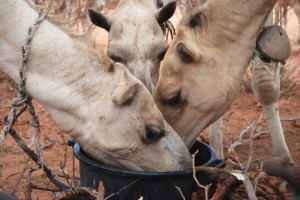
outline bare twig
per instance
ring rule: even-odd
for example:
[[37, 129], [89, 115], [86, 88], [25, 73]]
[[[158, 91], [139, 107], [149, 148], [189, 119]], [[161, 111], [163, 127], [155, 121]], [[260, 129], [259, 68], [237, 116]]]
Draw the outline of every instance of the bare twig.
[[[239, 139], [231, 144], [230, 150], [233, 149], [237, 148], [236, 147], [244, 144], [250, 142], [251, 138], [245, 139], [242, 138], [243, 136], [246, 132], [243, 132], [245, 129], [241, 132]], [[255, 131], [255, 134], [253, 136], [253, 140], [259, 137], [264, 134], [270, 133], [270, 131], [263, 131], [259, 130], [261, 131]], [[229, 152], [230, 154], [230, 151]]]
[[29, 157], [27, 157], [27, 160], [25, 165], [22, 171], [21, 170], [21, 174], [16, 184], [12, 193], [14, 195], [21, 180], [24, 175], [25, 172], [28, 167], [29, 161]]
[[[261, 134], [265, 133], [269, 133], [269, 131], [259, 131], [255, 128], [259, 125], [260, 125], [265, 122], [272, 117], [275, 113], [275, 111], [272, 116], [269, 118], [267, 118], [263, 119], [261, 114], [260, 117], [257, 121], [258, 122], [254, 122], [250, 123], [247, 119], [248, 126], [241, 131], [240, 135], [238, 140], [234, 142], [230, 142], [230, 145], [228, 149], [228, 150], [230, 154], [233, 149], [234, 151], [234, 148], [242, 144], [244, 144], [252, 141], [256, 138], [260, 136]], [[251, 135], [249, 139], [243, 139], [243, 136], [250, 131], [251, 129]], [[230, 131], [228, 131], [230, 129], [227, 129], [227, 130], [228, 134]]]
[[70, 186], [67, 185], [59, 181], [52, 173], [48, 166], [41, 162], [40, 161], [37, 155], [28, 147], [17, 133], [12, 127], [9, 133], [22, 149], [37, 165], [42, 168], [45, 173], [52, 183], [53, 183], [59, 188], [62, 190], [67, 190], [67, 191], [71, 189]]
[[69, 181], [68, 177], [69, 177], [64, 165], [62, 164], [64, 163], [60, 163], [60, 167], [65, 179], [66, 179], [67, 182], [72, 189], [73, 191], [74, 189], [74, 187], [72, 185]]
[[[228, 136], [228, 141], [230, 145], [229, 147], [231, 151], [231, 152], [234, 156], [238, 166], [239, 166], [242, 171], [243, 181], [244, 186], [247, 192], [248, 196], [250, 200], [257, 200], [253, 186], [247, 174], [248, 169], [252, 160], [253, 148], [252, 150], [253, 134], [256, 127], [256, 126], [262, 123], [268, 119], [262, 120], [262, 119], [261, 115], [260, 118], [257, 123], [250, 123], [248, 122], [249, 125], [251, 130], [250, 144], [249, 157], [246, 166], [243, 165], [234, 149], [232, 148], [231, 147], [232, 142], [232, 138], [231, 134], [229, 130], [229, 126], [227, 126], [227, 135], [228, 133], [231, 137], [229, 138]], [[230, 124], [229, 121], [229, 117], [227, 120], [228, 125]]]
[[120, 195], [118, 194], [120, 193], [124, 190], [125, 190], [130, 187], [142, 179], [139, 179], [141, 178], [137, 179], [128, 185], [124, 187], [120, 190], [117, 192], [111, 194], [103, 200], [108, 200], [109, 199], [116, 195]]
[[249, 199], [250, 200], [257, 200], [257, 198], [252, 184], [247, 174], [248, 173], [243, 172], [242, 174], [243, 174], [244, 179], [243, 183], [248, 195]]
[[180, 194], [183, 200], [185, 200], [185, 198], [180, 187], [176, 186], [175, 187]]
[[249, 169], [249, 167], [251, 163], [253, 155], [253, 147], [254, 133], [256, 129], [256, 127], [262, 120], [262, 115], [260, 115], [260, 117], [257, 123], [253, 123], [251, 129], [250, 140], [250, 144], [249, 155], [247, 163], [244, 170], [246, 173]]
[[192, 160], [193, 164], [192, 162], [193, 166], [192, 164], [193, 170], [193, 177], [195, 181], [198, 186], [199, 187], [204, 189], [205, 191], [205, 199], [208, 200], [208, 193], [209, 189], [212, 184], [207, 185], [205, 186], [201, 184], [198, 180], [196, 175], [195, 164], [195, 156], [197, 155], [198, 151], [198, 150], [193, 154], [192, 155]]
[[281, 118], [281, 121], [293, 121], [300, 120], [300, 116], [296, 116], [298, 117], [286, 118]]
[[57, 192], [62, 191], [60, 189], [46, 188], [38, 186], [31, 184], [31, 189], [40, 190], [44, 191]]
[[27, 180], [27, 185], [28, 183], [27, 188], [25, 195], [26, 196], [26, 200], [30, 200], [33, 198], [31, 197], [32, 191], [32, 187], [31, 178], [32, 172], [36, 170], [37, 169], [30, 168], [28, 173]]

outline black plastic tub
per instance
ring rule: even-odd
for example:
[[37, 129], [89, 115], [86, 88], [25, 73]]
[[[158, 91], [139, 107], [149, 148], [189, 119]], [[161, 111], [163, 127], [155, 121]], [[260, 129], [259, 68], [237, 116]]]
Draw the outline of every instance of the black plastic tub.
[[[115, 194], [109, 199], [118, 200], [137, 200], [141, 197], [145, 200], [183, 200], [179, 192], [175, 186], [179, 187], [186, 199], [190, 199], [191, 195], [197, 188], [196, 184], [193, 178], [193, 169], [174, 172], [150, 172], [132, 171], [108, 166], [93, 160], [86, 156], [77, 142], [74, 146], [74, 153], [80, 163], [80, 183], [82, 187], [97, 188], [100, 181], [103, 182], [105, 190], [105, 197]], [[216, 159], [216, 153], [210, 146], [198, 140], [191, 149], [190, 152], [192, 154], [199, 150], [199, 152], [195, 158], [195, 166], [209, 166], [219, 168], [224, 168], [227, 163], [223, 160]], [[197, 175], [199, 182], [205, 185], [210, 183], [207, 182], [207, 174], [199, 173]]]

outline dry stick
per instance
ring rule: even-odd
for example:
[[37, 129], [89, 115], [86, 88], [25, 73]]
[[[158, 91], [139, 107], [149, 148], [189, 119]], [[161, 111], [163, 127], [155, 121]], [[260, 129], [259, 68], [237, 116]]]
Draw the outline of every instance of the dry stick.
[[[250, 142], [250, 138], [248, 139], [242, 139], [243, 135], [247, 132], [242, 133], [244, 132], [241, 132], [239, 139], [232, 144], [231, 145], [230, 150], [232, 147], [232, 149], [236, 148], [236, 147], [244, 144]], [[253, 140], [264, 134], [270, 133], [270, 131], [264, 131], [258, 130], [260, 131], [254, 131], [256, 132], [253, 136]], [[229, 153], [231, 153], [230, 151]]]
[[28, 186], [27, 185], [27, 190], [25, 194], [27, 200], [31, 200], [32, 199], [31, 196], [32, 190], [31, 185], [32, 187], [31, 179], [31, 175], [34, 170], [35, 172], [35, 170], [31, 168], [29, 171], [27, 178]]
[[140, 178], [138, 179], [137, 179], [128, 185], [124, 187], [120, 190], [117, 192], [113, 193], [104, 199], [105, 200], [107, 200], [111, 198], [116, 195], [117, 195], [124, 190], [130, 187], [136, 183], [137, 182], [141, 180], [141, 178]]
[[260, 117], [257, 123], [252, 123], [251, 130], [250, 138], [250, 142], [249, 147], [250, 145], [249, 154], [248, 160], [246, 166], [244, 170], [246, 172], [248, 171], [252, 160], [253, 154], [253, 145], [254, 135], [254, 131], [255, 131], [257, 126], [262, 120], [262, 115], [260, 115]]
[[[69, 180], [70, 178], [72, 182], [72, 183], [75, 181], [72, 181], [73, 179], [76, 180], [80, 180], [80, 177], [79, 176], [75, 176], [74, 178], [71, 176], [67, 174], [65, 175], [66, 174], [60, 173], [56, 173], [57, 176], [63, 178], [67, 178], [65, 177], [66, 175]], [[73, 185], [75, 184], [71, 184]]]
[[60, 166], [65, 179], [66, 179], [67, 183], [71, 186], [72, 190], [74, 190], [74, 188], [71, 183], [70, 183], [68, 178], [68, 174], [65, 168], [65, 166], [63, 166], [63, 163], [60, 163]]
[[209, 187], [213, 184], [211, 184], [204, 186], [199, 182], [196, 176], [195, 163], [195, 156], [197, 155], [198, 151], [198, 150], [193, 154], [192, 155], [192, 162], [193, 166], [192, 164], [193, 170], [193, 177], [195, 181], [198, 186], [199, 187], [204, 189], [205, 191], [205, 199], [208, 200], [208, 193]]
[[281, 118], [281, 121], [293, 121], [300, 120], [300, 116], [296, 116], [298, 117], [288, 118]]
[[31, 189], [40, 190], [44, 191], [57, 192], [62, 191], [60, 189], [46, 188], [38, 186], [31, 184]]
[[[248, 196], [250, 200], [257, 200], [257, 198], [255, 192], [253, 188], [253, 186], [247, 174], [247, 171], [249, 167], [248, 164], [250, 165], [249, 162], [251, 163], [252, 157], [252, 153], [253, 152], [249, 152], [249, 156], [248, 161], [246, 167], [244, 167], [236, 153], [234, 149], [231, 149], [232, 152], [236, 160], [238, 165], [242, 171], [242, 175], [244, 179], [243, 182], [245, 188], [247, 192]], [[257, 125], [262, 123], [262, 121], [261, 121], [255, 124]], [[228, 139], [228, 142], [232, 144], [232, 140], [231, 139], [231, 143]], [[227, 121], [228, 125], [229, 123], [229, 118]], [[253, 150], [251, 146], [250, 149], [251, 151]], [[227, 131], [229, 130], [229, 127], [227, 127]], [[230, 134], [230, 132], [228, 132], [226, 133]], [[253, 129], [252, 132], [254, 132]], [[252, 143], [249, 144], [252, 145]], [[264, 119], [263, 121], [265, 121]], [[253, 138], [253, 135], [252, 136]]]
[[[241, 133], [242, 135], [243, 133], [243, 135], [249, 131], [251, 129], [252, 131], [252, 129], [249, 122], [247, 123], [249, 124], [247, 128], [243, 130], [240, 134], [239, 139], [238, 141], [234, 142], [232, 142], [231, 140], [230, 145], [228, 149], [228, 152], [231, 153], [231, 149], [232, 150], [237, 146], [241, 144], [243, 144], [249, 141], [250, 141], [251, 138], [247, 139], [249, 140], [244, 140], [244, 142], [240, 141], [242, 137]], [[276, 109], [275, 110], [270, 117], [266, 118], [263, 121], [262, 119], [262, 115], [260, 115], [260, 117], [258, 121], [259, 122], [254, 122], [251, 124], [255, 124], [255, 128], [256, 127], [261, 124], [272, 118], [278, 109], [278, 108]], [[266, 132], [261, 132], [261, 134], [258, 133], [253, 136], [252, 140], [257, 137], [263, 133], [268, 133]], [[228, 131], [228, 126], [227, 128], [227, 132], [230, 133], [230, 131]], [[231, 116], [230, 114], [229, 118]]]
[[176, 186], [175, 187], [180, 194], [183, 200], [185, 200], [185, 198], [180, 187]]
[[40, 161], [37, 155], [26, 145], [22, 139], [12, 127], [9, 133], [17, 143], [22, 149], [37, 165], [42, 168], [45, 173], [52, 183], [62, 190], [66, 190], [67, 191], [71, 190], [71, 187], [61, 182], [52, 174], [51, 169], [48, 168], [48, 166], [41, 162]]
[[24, 175], [25, 172], [28, 167], [29, 161], [29, 157], [27, 157], [27, 160], [25, 165], [17, 182], [12, 193], [14, 195], [21, 180]]
[[281, 118], [281, 121], [292, 121], [292, 125], [298, 128], [300, 128], [300, 124], [299, 126], [296, 122], [298, 120], [300, 120], [300, 116], [296, 116], [298, 117], [288, 118]]

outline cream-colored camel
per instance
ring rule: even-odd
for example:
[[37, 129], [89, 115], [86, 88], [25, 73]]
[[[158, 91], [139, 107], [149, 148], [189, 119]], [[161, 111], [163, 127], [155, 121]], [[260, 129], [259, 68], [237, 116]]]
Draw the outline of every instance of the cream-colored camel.
[[[286, 29], [287, 23], [287, 14], [289, 9], [290, 9], [291, 7], [295, 14], [296, 14], [299, 26], [298, 37], [297, 42], [299, 45], [300, 41], [300, 1], [298, 0], [282, 0], [282, 23], [284, 28]], [[275, 23], [278, 24], [279, 24], [280, 20], [279, 13], [280, 5], [280, 1], [278, 0], [274, 8], [275, 18]]]
[[295, 2], [293, 6], [293, 10], [296, 15], [298, 20], [298, 24], [299, 28], [298, 35], [297, 43], [300, 44], [300, 2], [299, 0], [295, 0]]
[[[100, 54], [84, 43], [70, 36], [48, 21], [43, 21], [33, 39], [26, 72], [26, 89], [28, 93], [46, 108], [62, 131], [66, 132], [77, 141], [88, 155], [97, 160], [113, 166], [123, 167], [134, 170], [155, 171], [173, 171], [185, 169], [191, 167], [191, 157], [184, 143], [176, 133], [164, 120], [162, 115], [155, 105], [151, 95], [141, 82], [131, 75], [122, 64], [112, 62], [109, 58]], [[22, 0], [5, 0], [0, 5], [0, 68], [17, 82], [19, 80], [18, 71], [21, 59], [21, 48], [24, 44], [28, 29], [37, 17], [37, 13]]]
[[[279, 25], [280, 24], [282, 23], [283, 26], [286, 30], [287, 20], [287, 15], [288, 9], [293, 7], [293, 6], [297, 0], [277, 0], [277, 2], [274, 7], [274, 23]], [[281, 20], [280, 17], [280, 8], [281, 10]]]
[[143, 82], [150, 92], [153, 92], [158, 79], [160, 63], [164, 56], [168, 48], [168, 45], [164, 38], [164, 36], [161, 25], [173, 15], [176, 7], [176, 2], [172, 2], [158, 9], [157, 0], [121, 0], [112, 14], [105, 16], [90, 9], [90, 17], [92, 22], [99, 27], [103, 28], [109, 32], [108, 39], [108, 56], [115, 61], [123, 63], [133, 75]]
[[[255, 2], [244, 0], [210, 0], [201, 8], [196, 8], [191, 12], [189, 16], [185, 17], [177, 29], [177, 34], [165, 57], [160, 70], [160, 74], [157, 87], [154, 96], [156, 102], [163, 114], [165, 118], [170, 124], [180, 135], [188, 146], [191, 146], [201, 131], [220, 117], [227, 111], [238, 93], [243, 75], [251, 59], [253, 51], [256, 45], [256, 39], [261, 30], [266, 19], [276, 2], [275, 0], [263, 0]], [[283, 134], [278, 132], [271, 132], [276, 152], [279, 156], [291, 156], [283, 138]], [[265, 80], [256, 78], [257, 86], [260, 82]], [[270, 80], [264, 85], [273, 84]], [[268, 110], [269, 106], [262, 105]], [[219, 149], [218, 145], [212, 148]]]

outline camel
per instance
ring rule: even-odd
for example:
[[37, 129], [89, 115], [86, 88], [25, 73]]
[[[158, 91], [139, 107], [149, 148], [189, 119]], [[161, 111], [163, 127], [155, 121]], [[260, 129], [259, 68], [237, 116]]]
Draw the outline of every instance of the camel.
[[[286, 30], [287, 20], [287, 13], [289, 8], [292, 8], [296, 1], [294, 0], [278, 0], [274, 7], [274, 12], [275, 24], [280, 24], [282, 23], [283, 26]], [[281, 12], [282, 12], [281, 15], [282, 22], [281, 23], [280, 20], [280, 9], [282, 9]]]
[[[277, 0], [262, 0], [254, 4], [250, 1], [244, 0], [209, 0], [202, 7], [194, 8], [189, 15], [184, 17], [177, 28], [177, 34], [169, 48], [162, 63], [157, 86], [154, 94], [154, 98], [157, 105], [170, 125], [175, 129], [182, 138], [188, 147], [191, 147], [200, 132], [224, 114], [229, 108], [238, 93], [243, 76], [252, 57], [256, 44], [256, 40], [268, 16], [275, 4]], [[260, 76], [256, 77], [254, 86], [263, 88], [253, 88], [264, 98], [273, 98], [268, 103], [261, 101], [262, 105], [266, 113], [267, 119], [269, 115], [276, 116], [276, 98], [273, 79], [264, 79]], [[276, 131], [273, 117], [269, 120], [271, 133], [276, 154], [282, 157], [286, 156], [291, 158], [290, 154], [284, 139], [282, 131]], [[217, 137], [213, 138], [217, 141], [209, 144], [218, 152], [223, 151], [217, 143], [223, 140]], [[266, 95], [261, 95], [261, 91], [269, 91], [270, 96]]]
[[160, 63], [164, 56], [168, 48], [168, 44], [164, 38], [164, 34], [162, 30], [162, 24], [172, 16], [176, 8], [176, 2], [171, 2], [160, 8], [158, 8], [158, 2], [155, 0], [121, 0], [118, 4], [114, 12], [107, 16], [92, 10], [89, 11], [91, 21], [96, 25], [108, 31], [108, 48], [107, 53], [110, 58], [117, 62], [123, 63], [133, 75], [143, 82], [150, 92], [153, 92], [158, 79]]
[[[120, 63], [116, 63], [104, 55], [89, 46], [86, 42], [79, 38], [72, 37], [57, 26], [48, 21], [44, 20], [39, 27], [33, 39], [26, 71], [26, 91], [47, 110], [60, 129], [68, 134], [76, 140], [84, 151], [93, 159], [112, 166], [126, 168], [131, 170], [150, 171], [176, 171], [191, 168], [191, 157], [187, 148], [179, 136], [166, 122], [156, 106], [150, 93], [144, 85], [137, 79]], [[25, 1], [15, 0], [6, 0], [0, 6], [0, 55], [0, 69], [6, 73], [15, 81], [19, 81], [19, 69], [21, 58], [21, 48], [24, 44], [28, 29], [37, 17], [37, 12], [30, 7]]]
[[[282, 3], [282, 23], [284, 28], [286, 29], [287, 23], [287, 14], [289, 9], [292, 8], [292, 9], [296, 15], [298, 20], [298, 24], [300, 25], [300, 2], [299, 0], [283, 0]], [[280, 5], [280, 1], [277, 1], [276, 5], [274, 6], [275, 16], [275, 24], [279, 24], [280, 20], [279, 13]], [[299, 27], [297, 43], [299, 44], [300, 42], [300, 26]]]
[[293, 10], [297, 17], [299, 26], [298, 36], [297, 43], [300, 44], [300, 2], [299, 0], [295, 0], [295, 2], [293, 6]]

